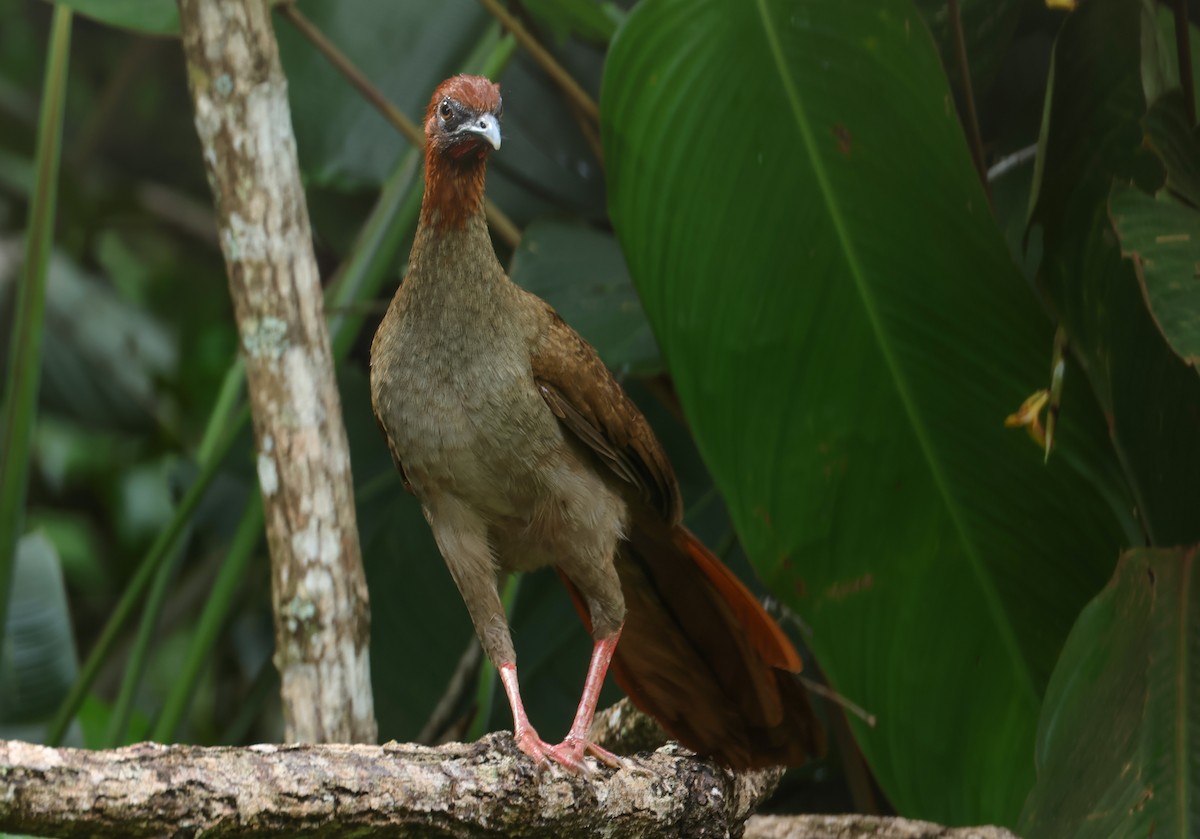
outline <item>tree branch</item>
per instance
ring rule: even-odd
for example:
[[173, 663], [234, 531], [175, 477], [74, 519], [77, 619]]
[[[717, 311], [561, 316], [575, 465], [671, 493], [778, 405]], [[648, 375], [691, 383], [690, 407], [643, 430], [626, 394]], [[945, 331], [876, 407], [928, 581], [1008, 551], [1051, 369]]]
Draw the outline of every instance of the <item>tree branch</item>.
[[258, 472], [271, 558], [276, 640], [275, 662], [281, 675], [286, 737], [291, 742], [374, 742], [376, 735], [368, 656], [369, 605], [357, 534], [348, 445], [333, 370], [332, 356], [283, 73], [267, 4], [258, 0], [180, 0], [181, 32], [203, 158], [217, 207], [219, 237], [227, 268], [254, 419]]
[[14, 741], [0, 741], [0, 830], [72, 837], [192, 836], [207, 831], [222, 836], [346, 836], [370, 830], [372, 835], [402, 837], [560, 837], [604, 834], [609, 837], [722, 837], [739, 834], [747, 817], [775, 789], [779, 772], [736, 773], [687, 756], [671, 745], [618, 771], [603, 770], [578, 778], [555, 768], [539, 777], [530, 760], [517, 750], [509, 733], [494, 733], [475, 743], [428, 747], [391, 743], [381, 747], [361, 745], [215, 747], [139, 745], [104, 752], [51, 748]]
[[1018, 839], [1015, 835], [1003, 828], [994, 826], [951, 828], [923, 821], [862, 815], [806, 815], [802, 816], [753, 816], [747, 824], [743, 839], [866, 839], [870, 837], [874, 839]]

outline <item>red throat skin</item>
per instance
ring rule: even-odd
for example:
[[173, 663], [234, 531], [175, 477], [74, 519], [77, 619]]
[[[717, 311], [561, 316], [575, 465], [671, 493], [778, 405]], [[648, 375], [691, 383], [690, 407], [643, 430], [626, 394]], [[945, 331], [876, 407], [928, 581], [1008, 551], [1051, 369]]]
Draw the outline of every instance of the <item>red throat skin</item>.
[[[486, 172], [487, 146], [483, 143], [473, 147], [469, 143], [461, 153], [456, 149], [443, 151], [427, 145], [426, 154], [425, 187], [420, 222], [437, 232], [463, 229], [469, 218], [482, 211]], [[469, 153], [478, 148], [478, 155]]]

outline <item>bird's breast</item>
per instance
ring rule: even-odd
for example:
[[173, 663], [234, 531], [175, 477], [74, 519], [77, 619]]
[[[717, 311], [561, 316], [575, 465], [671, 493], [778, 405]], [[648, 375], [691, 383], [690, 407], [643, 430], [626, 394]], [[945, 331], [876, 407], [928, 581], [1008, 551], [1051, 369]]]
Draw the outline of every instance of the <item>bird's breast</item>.
[[492, 330], [484, 323], [454, 325], [443, 321], [430, 330], [418, 317], [402, 320], [372, 351], [372, 389], [377, 411], [413, 488], [425, 503], [447, 492], [489, 517], [521, 516], [539, 493], [539, 466], [564, 447], [562, 430], [533, 383], [526, 340], [512, 330]]

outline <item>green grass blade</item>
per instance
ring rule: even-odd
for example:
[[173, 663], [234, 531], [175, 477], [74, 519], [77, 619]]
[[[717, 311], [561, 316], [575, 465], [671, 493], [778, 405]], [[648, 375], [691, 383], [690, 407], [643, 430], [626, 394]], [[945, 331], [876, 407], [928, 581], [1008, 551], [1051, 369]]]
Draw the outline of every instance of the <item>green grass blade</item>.
[[40, 379], [47, 271], [54, 235], [64, 104], [69, 59], [72, 11], [61, 4], [54, 10], [37, 139], [35, 188], [32, 196], [22, 277], [18, 292], [0, 436], [0, 646], [2, 646], [16, 547], [20, 535], [27, 486], [32, 434]]
[[227, 430], [225, 436], [212, 449], [210, 458], [201, 462], [201, 473], [187, 491], [170, 523], [159, 535], [138, 568], [88, 656], [77, 680], [49, 727], [47, 743], [54, 746], [60, 743], [72, 718], [78, 710], [124, 625], [131, 616], [140, 598], [152, 581], [159, 567], [171, 554], [172, 550], [216, 474], [249, 414], [248, 407], [244, 407], [232, 421], [216, 422], [217, 410], [209, 424]]
[[517, 48], [517, 42], [514, 36], [510, 33], [501, 37], [495, 47], [482, 63], [479, 74], [492, 79], [498, 78], [501, 74]]
[[261, 498], [255, 494], [250, 501], [233, 539], [202, 613], [183, 665], [164, 703], [160, 714], [152, 730], [151, 739], [156, 742], [166, 743], [175, 741], [180, 724], [194, 696], [195, 689], [214, 645], [236, 600], [255, 549], [263, 534], [263, 512]]
[[116, 701], [111, 714], [105, 736], [104, 748], [114, 748], [127, 742], [134, 701], [144, 673], [151, 645], [154, 640], [171, 583], [176, 577], [182, 553], [182, 548], [168, 552], [174, 560], [161, 563], [157, 569], [132, 648]]
[[385, 279], [394, 276], [397, 255], [402, 244], [415, 226], [421, 199], [421, 151], [411, 148], [402, 155], [397, 165], [384, 183], [377, 201], [348, 255], [330, 284], [326, 296], [333, 354], [336, 362], [344, 359], [361, 328], [365, 315], [358, 303], [375, 298]]

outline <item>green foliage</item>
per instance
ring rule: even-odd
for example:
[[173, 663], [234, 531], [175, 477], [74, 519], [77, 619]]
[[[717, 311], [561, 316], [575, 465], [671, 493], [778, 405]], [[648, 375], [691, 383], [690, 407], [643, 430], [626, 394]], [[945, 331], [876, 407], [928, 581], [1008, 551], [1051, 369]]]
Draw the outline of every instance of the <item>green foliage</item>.
[[[966, 51], [970, 62], [972, 82], [977, 96], [985, 94], [996, 78], [1011, 46], [1023, 13], [1032, 5], [1031, 0], [959, 0], [961, 23]], [[950, 80], [957, 92], [962, 87], [955, 43], [954, 26], [947, 0], [914, 0], [914, 4], [930, 28]]]
[[1020, 823], [1023, 837], [1152, 836], [1189, 837], [1200, 831], [1200, 816], [1195, 807], [1194, 758], [1200, 748], [1200, 704], [1195, 700], [1200, 660], [1200, 591], [1196, 569], [1196, 549], [1134, 550], [1122, 556], [1111, 583], [1081, 614], [1063, 650], [1062, 660], [1048, 689], [1038, 739], [1039, 784], [1028, 801]]
[[[488, 29], [488, 17], [473, 0], [445, 0], [435, 3], [378, 3], [371, 0], [309, 0], [298, 7], [376, 84], [384, 95], [420, 126], [430, 93], [443, 78], [462, 70], [462, 61]], [[277, 30], [281, 55], [288, 78], [293, 120], [298, 139], [301, 163], [312, 183], [346, 188], [379, 184], [405, 148], [404, 140], [294, 28], [278, 24]]]
[[[433, 3], [302, 0], [298, 5], [393, 103], [419, 124], [430, 90], [448, 74], [490, 67], [505, 91], [504, 146], [489, 168], [489, 195], [524, 231], [519, 247], [501, 253], [515, 280], [551, 301], [622, 378], [661, 436], [683, 484], [688, 525], [747, 578], [756, 570], [834, 688], [878, 717], [874, 729], [852, 719], [858, 745], [890, 806], [903, 814], [952, 822], [1018, 823], [1029, 836], [1188, 835], [1193, 827], [1196, 670], [1181, 639], [1194, 637], [1191, 572], [1200, 525], [1195, 275], [1200, 156], [1181, 87], [1170, 13], [1141, 0], [1090, 0], [1068, 15], [1033, 0], [960, 0], [963, 33], [988, 162], [1037, 142], [1037, 162], [1014, 165], [982, 187], [971, 164], [960, 119], [965, 95], [949, 3], [938, 0], [669, 0], [522, 2], [523, 21], [594, 98], [603, 92], [599, 127], [578, 116], [556, 86], [472, 0]], [[172, 0], [74, 0], [64, 5], [91, 19], [75, 29], [61, 154], [38, 129], [43, 63], [65, 68], [65, 42], [52, 47], [51, 5], [40, 0], [0, 0], [0, 318], [12, 320], [19, 237], [36, 241], [47, 268], [44, 359], [25, 341], [1, 349], [20, 376], [42, 378], [21, 530], [64, 580], [84, 663], [62, 642], [40, 655], [17, 633], [22, 665], [58, 674], [35, 722], [56, 742], [75, 720], [90, 747], [145, 737], [231, 743], [279, 739], [267, 565], [234, 333], [182, 66], [172, 40], [179, 21]], [[381, 738], [456, 736], [511, 724], [488, 663], [462, 671], [472, 627], [414, 499], [405, 493], [370, 414], [366, 370], [368, 340], [400, 275], [420, 204], [420, 157], [282, 16], [276, 23], [321, 265], [353, 462], [361, 541], [372, 601], [372, 672]], [[591, 646], [555, 576], [545, 572], [512, 587], [511, 610], [528, 709], [547, 738], [567, 728]], [[1055, 329], [1068, 341], [1063, 398], [1050, 460], [1003, 419], [1048, 382]], [[855, 753], [836, 752], [794, 782], [813, 809], [843, 808]], [[37, 610], [63, 641], [68, 615], [60, 603]], [[60, 193], [56, 225], [47, 227], [46, 199]], [[439, 702], [448, 714], [439, 732], [426, 724]]]
[[662, 367], [657, 348], [635, 289], [630, 280], [619, 245], [613, 236], [588, 227], [552, 222], [537, 222], [526, 228], [519, 246], [513, 256], [510, 271], [513, 281], [545, 299], [560, 301], [558, 311], [581, 335], [601, 351], [604, 363], [620, 375], [648, 376], [660, 372]]
[[1068, 18], [1056, 44], [1039, 153], [1039, 169], [1030, 221], [1040, 230], [1045, 254], [1036, 279], [1046, 301], [1070, 333], [1070, 346], [1111, 425], [1113, 441], [1137, 503], [1139, 518], [1151, 545], [1185, 545], [1200, 539], [1195, 477], [1200, 474], [1200, 441], [1193, 418], [1200, 415], [1200, 381], [1165, 343], [1144, 303], [1132, 262], [1123, 259], [1109, 219], [1108, 200], [1114, 179], [1154, 189], [1163, 184], [1163, 163], [1143, 144], [1142, 120], [1146, 110], [1141, 74], [1144, 43], [1154, 44], [1158, 31], [1149, 6], [1137, 0], [1096, 0]]
[[60, 4], [97, 21], [113, 26], [153, 35], [179, 35], [179, 10], [173, 0], [63, 0]]
[[4, 649], [5, 618], [12, 591], [11, 583], [21, 535], [41, 370], [48, 266], [53, 245], [68, 64], [70, 53], [72, 14], [66, 7], [56, 7], [47, 57], [35, 152], [35, 174], [20, 279], [17, 284], [0, 423], [0, 649]]
[[1200, 294], [1195, 282], [1195, 266], [1200, 263], [1200, 240], [1193, 238], [1200, 227], [1200, 212], [1165, 195], [1157, 199], [1131, 186], [1114, 184], [1110, 197], [1112, 220], [1121, 241], [1122, 255], [1133, 260], [1139, 283], [1162, 334], [1176, 354], [1194, 368], [1200, 360]]
[[78, 666], [66, 593], [59, 558], [52, 544], [43, 534], [35, 532], [22, 537], [16, 553], [12, 591], [13, 599], [8, 615], [4, 644], [0, 649], [0, 738], [43, 736], [48, 709], [56, 707], [76, 678]]
[[1153, 197], [1128, 184], [1114, 183], [1108, 200], [1113, 225], [1120, 239], [1122, 256], [1132, 260], [1140, 286], [1156, 323], [1173, 351], [1194, 368], [1200, 360], [1200, 289], [1196, 282], [1196, 266], [1200, 264], [1200, 177], [1200, 145], [1193, 130], [1189, 127], [1183, 97], [1177, 89], [1164, 95], [1152, 105], [1145, 119], [1147, 136], [1166, 169], [1166, 187]]
[[525, 7], [561, 41], [574, 32], [587, 41], [607, 44], [624, 18], [624, 12], [618, 4], [607, 0], [526, 0]]
[[[1117, 517], [1088, 473], [1077, 465], [1101, 439], [1075, 439], [1048, 471], [1027, 441], [1003, 429], [1002, 418], [1044, 374], [1050, 328], [1010, 259], [966, 152], [933, 44], [906, 4], [740, 4], [678, 1], [640, 5], [611, 49], [603, 99], [612, 216], [698, 440], [760, 574], [812, 627], [811, 646], [836, 689], [879, 716], [879, 726], [855, 732], [885, 791], [900, 810], [950, 822], [1014, 820], [1032, 780], [1031, 751], [1041, 695], [1073, 615], [1105, 579], [1122, 539]], [[680, 143], [733, 124], [720, 143]], [[963, 674], [970, 672], [971, 700], [962, 700]]]

